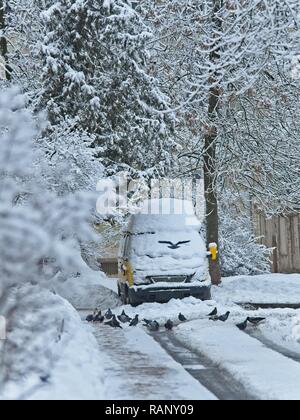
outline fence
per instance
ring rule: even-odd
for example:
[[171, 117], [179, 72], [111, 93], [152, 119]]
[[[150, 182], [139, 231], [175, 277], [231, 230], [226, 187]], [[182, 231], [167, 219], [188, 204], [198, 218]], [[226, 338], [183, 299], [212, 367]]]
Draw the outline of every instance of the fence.
[[100, 266], [101, 266], [101, 270], [109, 277], [117, 277], [118, 275], [118, 259], [116, 258], [104, 258], [99, 260]]
[[254, 222], [256, 235], [262, 237], [261, 242], [267, 246], [274, 249], [271, 259], [273, 272], [278, 273], [291, 273], [300, 272], [300, 214], [295, 214], [284, 217], [284, 216], [275, 217], [268, 219], [261, 213], [255, 213]]

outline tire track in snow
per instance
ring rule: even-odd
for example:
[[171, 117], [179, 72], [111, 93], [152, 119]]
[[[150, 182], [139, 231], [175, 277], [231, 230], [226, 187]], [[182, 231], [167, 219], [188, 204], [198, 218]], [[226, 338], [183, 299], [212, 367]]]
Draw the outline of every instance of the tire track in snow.
[[253, 400], [257, 400], [257, 398], [250, 395], [240, 383], [228, 373], [222, 370], [202, 353], [198, 352], [197, 353], [184, 346], [172, 333], [165, 332], [167, 333], [155, 333], [151, 334], [153, 337], [165, 350], [173, 359], [184, 367], [186, 371], [220, 400], [233, 400], [238, 401]]
[[258, 330], [254, 330], [250, 331], [245, 331], [245, 333], [251, 337], [256, 339], [262, 343], [263, 345], [272, 350], [296, 362], [300, 363], [300, 354], [291, 350], [290, 350], [283, 346], [274, 342], [271, 340], [267, 338]]

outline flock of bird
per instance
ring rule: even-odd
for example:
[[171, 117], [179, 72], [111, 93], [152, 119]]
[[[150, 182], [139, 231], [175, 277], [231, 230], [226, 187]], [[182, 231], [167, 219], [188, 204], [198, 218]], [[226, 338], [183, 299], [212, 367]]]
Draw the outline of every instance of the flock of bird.
[[[104, 315], [101, 310], [96, 309], [93, 314], [87, 316], [86, 321], [92, 323], [102, 323], [113, 328], [118, 328], [122, 329], [122, 324], [127, 324], [131, 327], [137, 326], [140, 322], [139, 315], [137, 315], [133, 318], [129, 317], [125, 312], [125, 310], [122, 311], [121, 315], [117, 316], [113, 313], [111, 309], [108, 309]], [[236, 325], [241, 331], [247, 330], [248, 324], [250, 324], [257, 326], [265, 320], [265, 318], [257, 317], [248, 317], [245, 321]], [[225, 323], [229, 318], [231, 313], [229, 311], [224, 314], [220, 315], [218, 313], [218, 309], [214, 307], [214, 310], [206, 316], [213, 322], [220, 321]], [[160, 325], [156, 320], [142, 319], [143, 326], [147, 327], [149, 331], [154, 332], [159, 331]], [[171, 331], [174, 327], [174, 322], [169, 319], [164, 326], [166, 330]], [[181, 313], [179, 313], [178, 318], [179, 322], [184, 322], [188, 321], [186, 317]]]
[[[237, 324], [236, 325], [239, 330], [244, 331], [247, 329], [249, 323], [255, 326], [257, 326], [261, 323], [265, 321], [265, 318], [259, 317], [247, 317], [246, 320], [241, 323]], [[230, 315], [229, 311], [227, 312], [223, 315], [218, 316], [218, 309], [216, 308], [208, 315], [210, 320], [215, 321], [220, 321], [225, 322], [229, 319]]]
[[[129, 317], [125, 312], [125, 310], [122, 311], [121, 315], [117, 316], [109, 309], [103, 316], [101, 310], [96, 309], [93, 314], [87, 316], [86, 321], [92, 323], [102, 323], [113, 328], [122, 328], [122, 324], [127, 324], [131, 327], [137, 326], [140, 322], [139, 315], [137, 315], [133, 318]], [[145, 325], [149, 330], [154, 332], [160, 330], [160, 324], [155, 320], [142, 319], [144, 327]], [[166, 330], [172, 330], [174, 327], [174, 323], [169, 319], [165, 324]], [[179, 321], [186, 322], [187, 320], [181, 312], [178, 317]]]

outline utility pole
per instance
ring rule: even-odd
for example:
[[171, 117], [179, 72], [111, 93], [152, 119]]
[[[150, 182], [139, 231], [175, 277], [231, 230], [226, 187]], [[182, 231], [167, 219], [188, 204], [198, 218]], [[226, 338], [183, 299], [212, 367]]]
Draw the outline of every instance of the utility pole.
[[5, 74], [6, 80], [10, 81], [12, 77], [11, 74], [11, 67], [9, 66], [8, 59], [8, 45], [6, 35], [6, 1], [4, 0], [0, 0], [0, 53], [3, 59], [3, 64], [5, 68]]

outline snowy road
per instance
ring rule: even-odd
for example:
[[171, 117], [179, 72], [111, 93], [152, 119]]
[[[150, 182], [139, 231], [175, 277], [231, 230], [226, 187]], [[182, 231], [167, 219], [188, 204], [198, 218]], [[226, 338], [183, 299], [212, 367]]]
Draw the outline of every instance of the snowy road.
[[[193, 351], [178, 340], [174, 333], [163, 331], [149, 335], [142, 327], [132, 328], [126, 327], [122, 330], [114, 330], [103, 325], [97, 325], [92, 326], [99, 346], [99, 350], [104, 359], [105, 375], [108, 386], [108, 393], [105, 398], [114, 400], [127, 399], [190, 400], [253, 400], [258, 398], [246, 391], [241, 383], [206, 356], [198, 351]], [[88, 312], [82, 311], [81, 315], [83, 320]]]
[[[139, 324], [135, 329], [125, 325], [123, 330], [115, 330], [103, 325], [94, 325], [94, 334], [98, 342], [99, 352], [103, 361], [108, 392], [106, 399], [144, 399], [253, 400], [257, 399], [278, 400], [300, 399], [300, 311], [289, 309], [274, 309], [246, 310], [229, 299], [233, 281], [229, 281], [228, 286], [225, 281], [222, 287], [214, 291], [214, 301], [204, 302], [191, 298], [180, 300], [173, 300], [166, 304], [148, 303], [135, 308], [123, 306], [109, 296], [109, 304], [116, 304], [114, 312], [119, 315], [123, 309], [132, 317], [138, 313], [141, 318], [156, 319], [162, 326], [159, 333], [149, 335], [147, 330]], [[248, 316], [259, 316], [267, 319], [257, 328], [249, 325], [246, 333], [237, 329], [236, 324], [241, 322]], [[207, 316], [216, 305], [220, 313], [231, 311], [230, 319], [226, 323], [210, 321]], [[246, 287], [252, 290], [253, 300], [262, 301], [263, 284], [259, 285], [256, 295], [253, 279], [247, 280]], [[290, 302], [294, 283], [294, 277], [287, 277], [287, 282], [291, 284], [285, 296]], [[166, 332], [163, 325], [170, 318], [175, 324], [174, 332]], [[183, 323], [178, 321], [178, 312], [183, 313], [189, 321]], [[243, 276], [240, 283], [241, 297], [244, 292], [245, 282]], [[275, 275], [274, 289], [275, 303], [278, 283]], [[236, 290], [234, 298], [241, 298]], [[266, 282], [266, 288], [270, 287], [270, 282]], [[269, 290], [268, 300], [272, 296]], [[81, 312], [83, 318], [87, 312]], [[108, 307], [103, 305], [103, 310]]]
[[233, 400], [237, 401], [250, 400], [258, 399], [254, 396], [249, 394], [242, 384], [235, 380], [235, 378], [215, 364], [205, 355], [199, 351], [193, 351], [176, 339], [175, 334], [168, 332], [161, 333], [156, 333], [152, 335], [159, 344], [179, 363], [185, 368], [187, 372], [213, 393], [220, 400]]
[[[165, 351], [162, 348], [158, 343], [141, 328], [127, 328], [123, 330], [113, 330], [109, 327], [102, 325], [94, 325], [94, 333], [98, 343], [101, 354], [104, 358], [105, 380], [107, 383], [107, 393], [106, 398], [112, 400], [123, 400], [134, 399], [141, 400], [145, 399], [170, 400], [217, 400], [216, 396], [204, 387]], [[82, 312], [82, 317], [86, 314]]]
[[205, 320], [198, 320], [180, 326], [176, 331], [176, 336], [181, 342], [186, 343], [193, 349], [202, 351], [205, 354], [209, 354], [212, 360], [232, 375], [235, 379], [246, 387], [250, 393], [264, 400], [300, 400], [300, 364], [293, 359], [283, 354], [274, 346], [271, 348], [254, 338], [240, 331], [232, 324], [221, 325], [221, 323], [212, 324]]
[[[300, 353], [294, 352], [269, 340], [258, 330], [252, 329], [247, 334], [238, 330], [235, 325], [237, 315], [227, 324], [211, 322], [200, 315], [199, 319], [184, 323], [175, 328], [173, 332], [167, 332], [162, 328], [160, 332], [149, 335], [141, 326], [133, 328], [125, 326], [123, 330], [116, 330], [103, 325], [94, 325], [94, 334], [97, 340], [100, 353], [104, 359], [105, 375], [108, 385], [107, 399], [155, 399], [166, 400], [171, 399], [218, 400], [244, 400], [267, 399], [271, 400], [290, 399], [300, 399]], [[174, 303], [163, 307], [169, 315]], [[87, 313], [82, 313], [83, 318]]]

